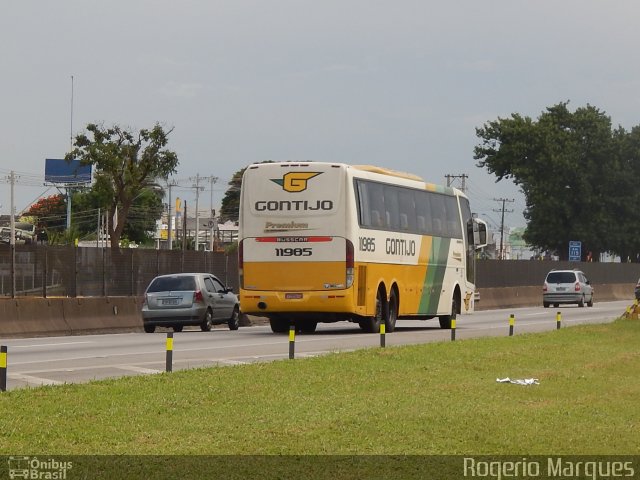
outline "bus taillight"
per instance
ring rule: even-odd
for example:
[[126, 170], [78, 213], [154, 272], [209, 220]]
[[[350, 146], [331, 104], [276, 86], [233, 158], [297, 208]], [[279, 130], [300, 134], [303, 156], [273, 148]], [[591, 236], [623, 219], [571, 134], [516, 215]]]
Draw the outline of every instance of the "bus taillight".
[[354, 248], [352, 242], [346, 239], [346, 257], [345, 261], [346, 265], [346, 287], [349, 288], [353, 285], [354, 277]]

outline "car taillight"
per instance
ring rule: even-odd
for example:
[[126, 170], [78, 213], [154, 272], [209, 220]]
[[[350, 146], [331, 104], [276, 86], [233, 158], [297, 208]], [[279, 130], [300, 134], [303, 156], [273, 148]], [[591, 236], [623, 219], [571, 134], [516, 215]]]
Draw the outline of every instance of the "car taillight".
[[546, 282], [543, 285], [543, 292], [549, 291], [548, 290], [548, 286]]
[[204, 299], [201, 291], [199, 290], [198, 290], [194, 292], [193, 298], [193, 302], [196, 303], [204, 303]]
[[354, 277], [354, 250], [352, 242], [346, 239], [346, 253], [345, 257], [346, 271], [346, 287], [349, 288], [353, 285]]
[[579, 282], [576, 282], [575, 285], [575, 291], [578, 292], [581, 290], [581, 287]]

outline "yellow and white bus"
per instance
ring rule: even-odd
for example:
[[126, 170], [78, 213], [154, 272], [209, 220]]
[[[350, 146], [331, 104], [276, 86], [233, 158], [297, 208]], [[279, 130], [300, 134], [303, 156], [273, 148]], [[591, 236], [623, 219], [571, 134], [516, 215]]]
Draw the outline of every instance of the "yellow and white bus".
[[486, 245], [486, 224], [472, 215], [467, 197], [459, 190], [425, 182], [417, 176], [378, 167], [318, 162], [253, 163], [245, 171], [242, 182], [239, 218], [240, 307], [243, 313], [268, 317], [273, 332], [286, 332], [293, 323], [301, 332], [314, 332], [318, 322], [352, 321], [368, 332], [378, 332], [383, 321], [387, 333], [395, 330], [397, 318], [426, 319], [438, 317], [441, 328], [451, 328], [451, 321], [458, 313], [474, 311], [474, 258], [476, 250]]

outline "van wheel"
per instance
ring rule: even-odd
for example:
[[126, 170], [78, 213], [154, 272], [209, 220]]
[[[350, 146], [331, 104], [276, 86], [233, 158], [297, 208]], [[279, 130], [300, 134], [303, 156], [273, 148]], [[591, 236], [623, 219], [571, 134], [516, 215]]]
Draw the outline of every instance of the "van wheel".
[[456, 319], [457, 309], [457, 303], [455, 297], [453, 297], [451, 307], [451, 315], [438, 316], [441, 329], [451, 329], [452, 321]]
[[394, 289], [392, 289], [390, 297], [388, 304], [388, 315], [385, 321], [385, 328], [386, 332], [390, 333], [395, 330], [398, 312], [398, 301], [397, 296]]
[[379, 289], [377, 294], [375, 315], [372, 317], [367, 317], [359, 321], [359, 325], [362, 330], [369, 333], [375, 333], [379, 332], [381, 322], [384, 321], [386, 325], [386, 318], [388, 315], [388, 308], [385, 297], [380, 289]]

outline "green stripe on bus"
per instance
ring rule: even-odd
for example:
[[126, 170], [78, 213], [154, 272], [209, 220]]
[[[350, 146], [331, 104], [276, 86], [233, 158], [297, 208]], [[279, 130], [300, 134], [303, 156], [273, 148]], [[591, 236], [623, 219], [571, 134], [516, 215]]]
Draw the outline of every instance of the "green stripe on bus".
[[423, 292], [419, 308], [419, 314], [429, 314], [436, 313], [440, 298], [448, 258], [451, 239], [445, 238], [434, 237], [433, 240], [423, 287]]

